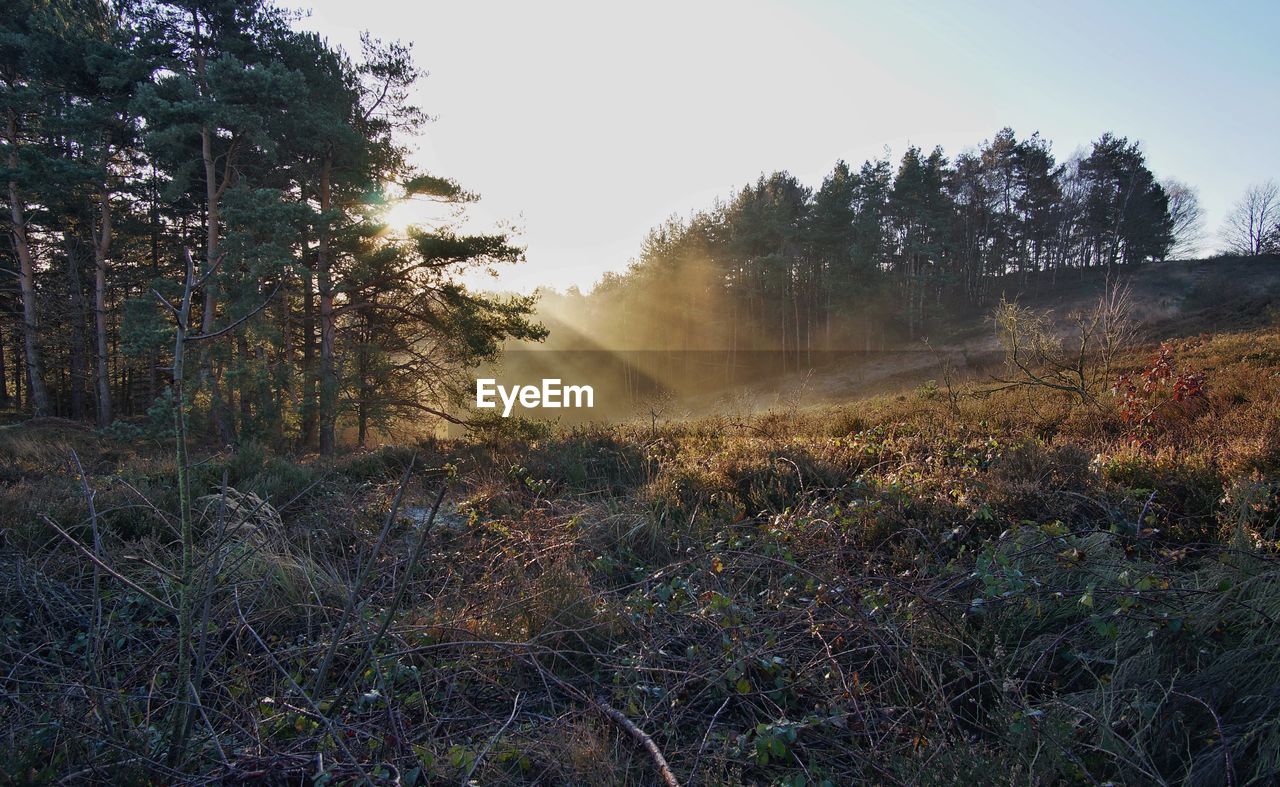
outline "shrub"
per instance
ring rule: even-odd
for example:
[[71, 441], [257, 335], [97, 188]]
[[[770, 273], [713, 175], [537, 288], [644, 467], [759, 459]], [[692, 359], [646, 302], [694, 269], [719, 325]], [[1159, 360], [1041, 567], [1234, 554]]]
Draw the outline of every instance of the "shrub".
[[1121, 417], [1129, 429], [1127, 437], [1133, 442], [1145, 448], [1151, 448], [1153, 435], [1166, 431], [1199, 413], [1207, 406], [1207, 375], [1203, 372], [1178, 372], [1175, 367], [1175, 352], [1171, 343], [1165, 341], [1153, 355], [1149, 364], [1135, 378], [1127, 374], [1120, 376], [1116, 389], [1121, 398]]
[[1068, 329], [1063, 336], [1050, 311], [1034, 312], [1002, 298], [993, 315], [998, 337], [1005, 352], [1006, 374], [998, 380], [1007, 388], [1020, 387], [1044, 388], [1072, 394], [1085, 404], [1096, 404], [1099, 395], [1111, 385], [1113, 369], [1119, 357], [1131, 347], [1135, 337], [1130, 290], [1126, 287], [1108, 287], [1092, 309], [1074, 312], [1067, 316]]

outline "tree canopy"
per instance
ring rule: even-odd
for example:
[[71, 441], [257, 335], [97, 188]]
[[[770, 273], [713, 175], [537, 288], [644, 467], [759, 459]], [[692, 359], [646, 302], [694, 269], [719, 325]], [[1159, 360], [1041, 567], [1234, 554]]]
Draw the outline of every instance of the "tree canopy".
[[372, 428], [409, 413], [446, 417], [463, 392], [464, 370], [495, 357], [505, 338], [539, 339], [546, 331], [531, 321], [532, 298], [483, 296], [460, 285], [457, 274], [470, 267], [521, 261], [524, 251], [503, 234], [464, 234], [447, 219], [400, 234], [384, 223], [386, 205], [407, 198], [462, 206], [477, 197], [447, 177], [414, 169], [408, 146], [427, 118], [409, 99], [420, 73], [407, 46], [364, 38], [359, 53], [348, 53], [311, 33], [294, 30], [287, 13], [262, 0], [91, 1], [17, 0], [0, 13], [0, 105], [4, 113], [4, 229], [11, 240], [0, 252], [0, 381], [0, 403], [135, 430], [165, 422], [172, 330], [161, 303], [182, 287], [185, 251], [193, 254], [200, 283], [191, 321], [203, 334], [226, 333], [197, 352], [196, 428], [223, 442], [252, 438], [333, 452], [340, 429], [351, 425], [362, 442]]

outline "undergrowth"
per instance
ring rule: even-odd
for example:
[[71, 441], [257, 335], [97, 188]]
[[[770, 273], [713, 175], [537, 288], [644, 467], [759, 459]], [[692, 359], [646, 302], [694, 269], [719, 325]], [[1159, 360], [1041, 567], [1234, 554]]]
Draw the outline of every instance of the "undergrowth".
[[[363, 452], [333, 462], [277, 456], [255, 446], [201, 456], [193, 470], [204, 581], [192, 741], [179, 762], [167, 762], [174, 657], [175, 466], [163, 452], [53, 420], [0, 430], [0, 669], [0, 781], [339, 783], [655, 784], [655, 759], [611, 710], [648, 738], [683, 784], [1118, 783], [1265, 784], [1280, 778], [1280, 333], [1260, 331], [1168, 343], [1158, 358], [1197, 378], [1195, 407], [1145, 406], [1128, 387], [1087, 408], [1057, 392], [1025, 388], [986, 394], [978, 384], [941, 396], [934, 388], [815, 411], [565, 430], [489, 423], [478, 437]], [[1151, 369], [1145, 351], [1126, 360], [1130, 380]], [[442, 484], [448, 485], [439, 515], [428, 513]]]

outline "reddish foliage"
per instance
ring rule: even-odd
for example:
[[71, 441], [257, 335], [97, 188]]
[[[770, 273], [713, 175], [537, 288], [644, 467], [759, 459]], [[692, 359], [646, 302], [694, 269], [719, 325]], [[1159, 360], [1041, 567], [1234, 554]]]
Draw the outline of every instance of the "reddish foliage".
[[1168, 342], [1163, 342], [1153, 356], [1149, 366], [1135, 377], [1127, 374], [1121, 375], [1114, 390], [1121, 398], [1121, 417], [1129, 428], [1128, 437], [1132, 442], [1145, 448], [1152, 447], [1152, 439], [1158, 430], [1169, 422], [1171, 415], [1184, 415], [1206, 400], [1207, 378], [1204, 372], [1178, 372], [1175, 365], [1175, 348]]

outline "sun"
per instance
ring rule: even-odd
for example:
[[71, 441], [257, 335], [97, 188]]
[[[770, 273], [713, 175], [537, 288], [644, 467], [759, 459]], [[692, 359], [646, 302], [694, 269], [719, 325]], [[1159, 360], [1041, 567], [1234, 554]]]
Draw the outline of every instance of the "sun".
[[420, 226], [429, 220], [427, 206], [410, 198], [393, 201], [383, 214], [382, 219], [390, 233], [403, 236], [408, 234], [409, 229], [414, 226]]
[[447, 205], [420, 195], [394, 197], [387, 200], [380, 213], [380, 219], [385, 225], [385, 234], [401, 237], [408, 237], [411, 227], [431, 231], [444, 225], [457, 222], [461, 217]]

